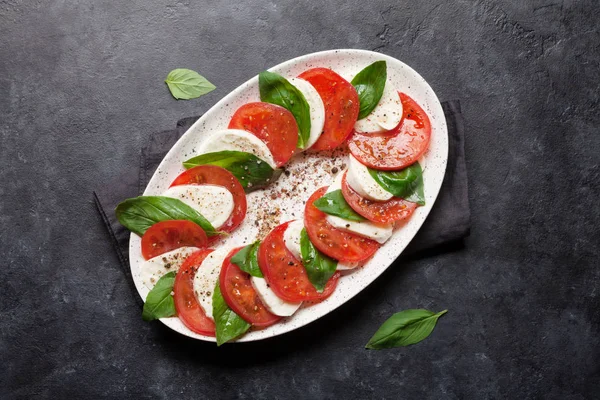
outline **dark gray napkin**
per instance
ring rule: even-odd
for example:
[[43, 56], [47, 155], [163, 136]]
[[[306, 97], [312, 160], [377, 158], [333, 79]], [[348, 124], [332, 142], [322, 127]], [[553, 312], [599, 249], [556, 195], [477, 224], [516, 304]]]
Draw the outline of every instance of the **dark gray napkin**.
[[[464, 150], [464, 140], [463, 121], [459, 100], [442, 103], [448, 126], [449, 152], [446, 174], [438, 197], [427, 219], [415, 237], [403, 253], [405, 255], [417, 253], [427, 255], [422, 251], [435, 249], [435, 254], [445, 249], [444, 245], [458, 243], [470, 233], [470, 210], [468, 200], [468, 189]], [[132, 285], [128, 255], [129, 232], [117, 222], [114, 211], [118, 203], [128, 198], [141, 195], [159, 164], [169, 150], [181, 136], [199, 117], [190, 117], [179, 120], [175, 129], [152, 134], [147, 145], [141, 149], [139, 171], [125, 171], [119, 179], [93, 192], [95, 202], [112, 241], [124, 273]]]

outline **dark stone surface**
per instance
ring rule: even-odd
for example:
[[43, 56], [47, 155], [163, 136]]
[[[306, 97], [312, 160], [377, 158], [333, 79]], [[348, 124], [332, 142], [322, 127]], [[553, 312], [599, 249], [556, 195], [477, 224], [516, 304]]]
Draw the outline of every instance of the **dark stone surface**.
[[[600, 392], [599, 152], [600, 10], [599, 2], [567, 0], [419, 2], [329, 1], [326, 6], [297, 1], [268, 2], [110, 1], [0, 0], [0, 245], [2, 257], [0, 316], [0, 398], [54, 397], [253, 398], [596, 398]], [[264, 68], [312, 51], [345, 47], [375, 49], [407, 62], [429, 81], [441, 99], [461, 98], [466, 126], [466, 145], [473, 227], [464, 249], [409, 261], [384, 276], [344, 307], [310, 326], [266, 342], [222, 347], [188, 340], [157, 324], [144, 324], [92, 202], [91, 190], [129, 168], [137, 168], [137, 150], [152, 131], [170, 129], [178, 118], [203, 112], [229, 91]], [[429, 339], [413, 347], [380, 352], [363, 350], [363, 345], [382, 321], [395, 311], [417, 307], [450, 310]], [[182, 102], [173, 101], [162, 81], [170, 69], [183, 66], [198, 70], [219, 87], [201, 100]]]

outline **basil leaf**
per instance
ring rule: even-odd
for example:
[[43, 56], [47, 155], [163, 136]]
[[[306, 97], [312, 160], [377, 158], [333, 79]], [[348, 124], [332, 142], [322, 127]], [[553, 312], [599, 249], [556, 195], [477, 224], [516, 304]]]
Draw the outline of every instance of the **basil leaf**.
[[335, 216], [352, 221], [363, 221], [366, 219], [354, 211], [346, 201], [343, 196], [342, 191], [340, 189], [327, 193], [326, 194], [313, 202], [314, 206], [323, 212]]
[[208, 236], [213, 236], [219, 234], [207, 219], [198, 212], [178, 199], [161, 196], [141, 196], [128, 199], [122, 202], [117, 206], [115, 211], [117, 218], [121, 224], [131, 231], [142, 236], [149, 227], [158, 222], [169, 220], [189, 220], [197, 224], [205, 231]]
[[377, 61], [362, 70], [353, 78], [351, 82], [358, 94], [360, 105], [358, 120], [362, 119], [368, 116], [378, 104], [382, 96], [387, 78], [387, 72], [386, 61]]
[[310, 115], [310, 108], [303, 94], [299, 90], [280, 75], [267, 71], [259, 73], [259, 88], [261, 101], [279, 105], [290, 111], [294, 116], [298, 125], [299, 132], [297, 148], [304, 149], [309, 139], [311, 126]]
[[219, 346], [229, 341], [238, 337], [247, 332], [251, 325], [229, 308], [223, 297], [220, 289], [219, 282], [217, 282], [213, 295], [213, 315], [215, 323], [217, 345]]
[[379, 184], [382, 188], [397, 197], [402, 198], [408, 201], [416, 203], [422, 206], [425, 205], [424, 188], [422, 173], [422, 169], [419, 163], [415, 162], [414, 164], [400, 171], [381, 171], [368, 168], [370, 174]]
[[183, 162], [183, 166], [187, 169], [201, 165], [209, 164], [219, 166], [226, 169], [234, 175], [247, 192], [265, 187], [276, 179], [281, 173], [280, 169], [275, 170], [266, 162], [257, 157], [253, 154], [239, 151], [229, 151], [225, 151], [213, 152], [200, 155]]
[[166, 317], [171, 317], [176, 315], [176, 311], [173, 296], [171, 295], [175, 280], [176, 272], [172, 271], [162, 276], [148, 294], [143, 307], [142, 317], [144, 321], [149, 321]]
[[257, 277], [262, 278], [264, 277], [260, 269], [258, 262], [257, 255], [260, 244], [260, 241], [257, 241], [252, 244], [246, 246], [239, 251], [231, 258], [231, 262], [235, 264], [243, 271], [248, 273], [253, 276]]
[[176, 99], [190, 99], [197, 98], [214, 90], [216, 87], [205, 78], [193, 70], [187, 69], [173, 69], [168, 75], [165, 81], [172, 95]]
[[409, 309], [395, 314], [387, 320], [386, 320], [369, 341], [366, 346], [367, 349], [381, 349], [405, 346], [417, 343], [428, 337], [433, 330], [439, 317], [445, 314], [447, 310], [436, 313], [422, 309]]
[[326, 284], [336, 271], [337, 265], [337, 261], [329, 257], [317, 250], [308, 237], [306, 230], [302, 228], [300, 239], [302, 262], [307, 272], [307, 275], [310, 281], [318, 292], [322, 292], [324, 289]]

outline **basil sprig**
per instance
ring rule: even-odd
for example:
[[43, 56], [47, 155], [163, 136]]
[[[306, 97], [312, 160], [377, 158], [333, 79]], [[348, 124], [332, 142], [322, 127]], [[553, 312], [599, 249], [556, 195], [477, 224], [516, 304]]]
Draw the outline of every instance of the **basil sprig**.
[[219, 346], [242, 335], [247, 332], [251, 325], [234, 312], [226, 303], [221, 292], [219, 282], [217, 282], [213, 295], [213, 315], [215, 323], [217, 345]]
[[318, 292], [322, 292], [329, 279], [332, 277], [336, 270], [337, 266], [337, 261], [320, 252], [312, 243], [308, 237], [306, 230], [302, 228], [300, 239], [302, 262], [306, 270], [309, 280]]
[[253, 154], [245, 152], [224, 150], [223, 151], [207, 153], [191, 158], [183, 162], [183, 166], [188, 169], [201, 165], [209, 164], [218, 166], [228, 170], [235, 176], [247, 192], [265, 187], [276, 179], [281, 173], [280, 169], [275, 170], [266, 162]]
[[165, 81], [172, 95], [176, 99], [191, 99], [199, 97], [214, 90], [216, 87], [205, 78], [193, 70], [187, 69], [173, 69], [168, 75]]
[[424, 188], [422, 169], [419, 163], [415, 162], [414, 164], [400, 171], [382, 171], [369, 168], [369, 173], [379, 184], [382, 188], [395, 196], [420, 205], [425, 205]]
[[297, 147], [301, 149], [305, 148], [310, 136], [311, 123], [310, 118], [310, 108], [303, 94], [299, 90], [283, 77], [273, 72], [266, 71], [259, 73], [259, 88], [261, 101], [278, 105], [283, 107], [290, 111], [295, 117], [299, 129], [298, 142]]
[[260, 240], [246, 246], [240, 250], [231, 258], [231, 262], [239, 267], [242, 271], [246, 272], [251, 275], [257, 277], [262, 278], [264, 277], [261, 271], [259, 266], [257, 257], [258, 251], [260, 244]]
[[144, 321], [149, 321], [166, 317], [171, 317], [176, 315], [176, 311], [173, 296], [171, 295], [175, 280], [176, 272], [172, 271], [164, 275], [158, 280], [156, 284], [148, 294], [143, 307], [142, 317]]
[[369, 115], [377, 105], [382, 97], [387, 77], [387, 72], [386, 61], [377, 61], [362, 70], [353, 78], [351, 82], [358, 94], [360, 105], [358, 120], [362, 119]]
[[445, 314], [447, 310], [436, 313], [422, 309], [409, 309], [395, 314], [383, 323], [366, 345], [366, 349], [382, 349], [405, 346], [417, 343], [428, 337], [433, 330], [440, 316]]
[[326, 193], [325, 195], [314, 201], [313, 205], [318, 209], [327, 214], [337, 216], [347, 220], [360, 222], [366, 219], [354, 211], [346, 201], [343, 196], [342, 191], [339, 189], [334, 191]]
[[122, 202], [117, 206], [115, 211], [117, 218], [121, 224], [131, 231], [141, 236], [155, 223], [168, 220], [188, 220], [197, 224], [205, 231], [208, 236], [213, 236], [219, 234], [209, 221], [198, 212], [178, 199], [162, 196], [141, 196], [128, 199]]

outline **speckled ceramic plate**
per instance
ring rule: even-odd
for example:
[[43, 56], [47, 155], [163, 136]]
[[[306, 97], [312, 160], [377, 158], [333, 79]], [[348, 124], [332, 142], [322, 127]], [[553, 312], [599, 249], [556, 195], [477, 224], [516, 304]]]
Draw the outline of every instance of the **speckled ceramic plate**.
[[[402, 252], [415, 235], [428, 215], [441, 187], [446, 167], [448, 148], [447, 128], [442, 108], [434, 92], [425, 80], [411, 68], [397, 59], [375, 52], [349, 49], [319, 52], [296, 58], [275, 66], [271, 70], [289, 78], [294, 77], [307, 69], [315, 67], [326, 67], [332, 69], [350, 81], [355, 74], [374, 61], [386, 60], [388, 77], [397, 90], [407, 93], [428, 113], [432, 124], [432, 135], [429, 149], [422, 159], [426, 205], [418, 208], [408, 222], [396, 229], [390, 240], [361, 268], [345, 272], [332, 296], [320, 303], [306, 308], [302, 307], [295, 315], [263, 330], [249, 332], [237, 342], [256, 341], [279, 335], [301, 327], [329, 313], [356, 295], [385, 271]], [[277, 182], [266, 189], [247, 195], [248, 209], [244, 222], [234, 233], [215, 245], [235, 247], [251, 243], [258, 238], [262, 239], [274, 226], [289, 220], [302, 218], [305, 201], [317, 189], [330, 184], [336, 171], [343, 170], [348, 155], [339, 151], [334, 153], [302, 153], [294, 156]], [[180, 139], [172, 148], [161, 163], [145, 191], [144, 195], [161, 195], [178, 174], [184, 171], [181, 162], [197, 154], [195, 151], [211, 131], [226, 128], [233, 113], [246, 102], [259, 101], [258, 80], [256, 75], [227, 95], [200, 118]], [[132, 275], [141, 298], [146, 299], [149, 290], [141, 283], [140, 268], [144, 260], [141, 254], [141, 238], [132, 233], [130, 241], [130, 258]], [[193, 338], [215, 342], [214, 338], [196, 334], [187, 329], [178, 318], [163, 318], [162, 322], [173, 330]]]

